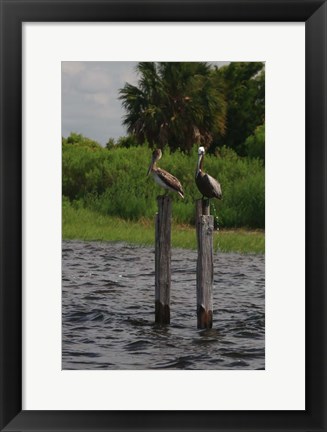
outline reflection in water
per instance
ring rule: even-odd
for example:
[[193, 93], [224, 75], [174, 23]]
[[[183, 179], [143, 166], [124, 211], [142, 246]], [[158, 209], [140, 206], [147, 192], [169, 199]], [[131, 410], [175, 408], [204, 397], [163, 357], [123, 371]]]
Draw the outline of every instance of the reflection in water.
[[265, 325], [264, 255], [214, 254], [214, 328], [210, 330], [196, 330], [196, 251], [172, 249], [171, 326], [161, 326], [154, 324], [154, 249], [117, 243], [64, 241], [62, 256], [62, 369], [264, 369], [265, 351], [264, 347]]

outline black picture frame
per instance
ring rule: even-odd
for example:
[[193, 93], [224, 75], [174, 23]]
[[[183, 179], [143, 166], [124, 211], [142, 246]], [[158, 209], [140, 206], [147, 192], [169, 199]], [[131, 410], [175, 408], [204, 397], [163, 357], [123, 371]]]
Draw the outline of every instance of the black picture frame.
[[[326, 339], [327, 332], [326, 255], [326, 126], [327, 5], [325, 0], [193, 0], [164, 1], [54, 0], [0, 0], [1, 8], [1, 153], [0, 157], [1, 205], [1, 230], [0, 267], [1, 286], [0, 395], [0, 431], [71, 431], [243, 431], [247, 430], [274, 431], [326, 431], [327, 398]], [[175, 22], [182, 21], [205, 22], [305, 22], [306, 34], [306, 188], [305, 192], [306, 226], [306, 411], [22, 411], [22, 182], [22, 22], [32, 22], [163, 21]]]

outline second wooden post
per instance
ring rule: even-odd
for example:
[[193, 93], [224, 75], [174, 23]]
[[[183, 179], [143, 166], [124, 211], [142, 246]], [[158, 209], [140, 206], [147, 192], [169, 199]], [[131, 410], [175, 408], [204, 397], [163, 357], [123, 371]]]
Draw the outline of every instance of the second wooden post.
[[171, 198], [168, 196], [158, 196], [158, 213], [156, 214], [155, 227], [155, 322], [161, 324], [170, 324], [170, 296], [171, 274]]
[[196, 201], [196, 225], [198, 252], [197, 267], [197, 328], [201, 329], [212, 328], [213, 314], [213, 233], [214, 225], [213, 216], [210, 216], [210, 208], [208, 200], [201, 199]]

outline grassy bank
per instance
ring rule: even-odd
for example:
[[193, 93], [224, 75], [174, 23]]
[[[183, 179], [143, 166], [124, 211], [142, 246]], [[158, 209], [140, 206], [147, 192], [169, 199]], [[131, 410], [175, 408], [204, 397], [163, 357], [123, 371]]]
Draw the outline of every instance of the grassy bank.
[[[76, 208], [66, 203], [63, 206], [63, 214], [62, 231], [63, 239], [97, 240], [100, 241], [120, 241], [142, 245], [154, 245], [154, 222], [150, 219], [144, 219], [137, 222], [124, 220], [117, 217], [105, 215], [83, 208]], [[214, 233], [214, 251], [249, 253], [264, 253], [265, 243], [264, 231], [260, 230], [248, 230], [240, 229], [230, 230], [224, 229]], [[172, 247], [195, 249], [196, 245], [195, 231], [194, 227], [187, 225], [182, 225], [173, 223], [172, 232]]]

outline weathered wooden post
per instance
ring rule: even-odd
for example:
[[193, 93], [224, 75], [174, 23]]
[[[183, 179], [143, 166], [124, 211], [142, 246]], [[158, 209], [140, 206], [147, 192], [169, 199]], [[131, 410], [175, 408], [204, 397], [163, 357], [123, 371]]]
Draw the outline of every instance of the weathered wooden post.
[[213, 216], [210, 216], [210, 209], [209, 200], [201, 199], [196, 201], [196, 225], [198, 252], [197, 267], [197, 328], [201, 329], [208, 328], [212, 328], [213, 314], [213, 239], [213, 233], [214, 225]]
[[171, 274], [171, 197], [163, 195], [157, 197], [158, 207], [158, 212], [155, 219], [155, 322], [161, 324], [170, 324], [170, 296]]

